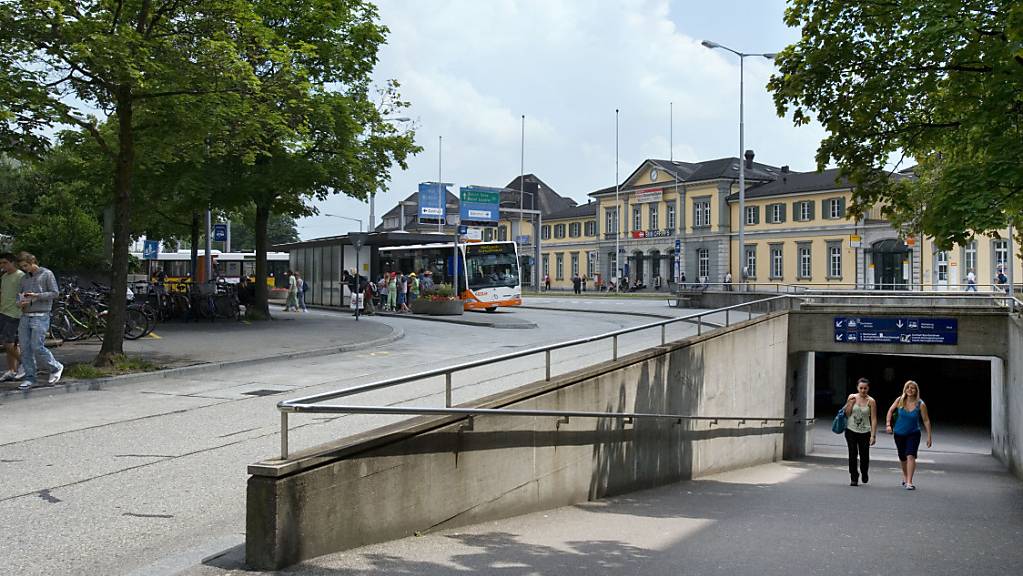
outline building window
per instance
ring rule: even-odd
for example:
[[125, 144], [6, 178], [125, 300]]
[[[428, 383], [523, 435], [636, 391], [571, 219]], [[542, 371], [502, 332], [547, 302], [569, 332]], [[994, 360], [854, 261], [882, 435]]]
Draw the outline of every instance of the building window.
[[483, 236], [483, 241], [488, 242], [493, 241], [494, 237], [494, 229], [486, 226], [483, 230], [482, 238]]
[[697, 250], [698, 266], [698, 275], [702, 282], [702, 278], [708, 278], [710, 274], [709, 271], [709, 266], [710, 260], [708, 248], [701, 248]]
[[555, 278], [558, 280], [562, 280], [564, 277], [564, 253], [556, 253], [556, 274]]
[[582, 225], [578, 222], [574, 222], [569, 225], [569, 236], [573, 238], [577, 238], [581, 236], [581, 231]]
[[755, 225], [759, 223], [759, 206], [746, 206], [745, 209], [746, 214], [745, 221], [746, 225]]
[[578, 276], [580, 271], [579, 268], [579, 255], [576, 251], [571, 254], [571, 270], [573, 277]]
[[613, 253], [608, 253], [608, 264], [611, 276], [617, 279], [618, 275], [618, 259], [616, 254], [612, 252]]
[[590, 220], [585, 222], [584, 228], [585, 232], [585, 236], [589, 236], [591, 237], [596, 235], [596, 224], [595, 220]]
[[649, 219], [648, 226], [650, 230], [659, 230], [659, 220], [658, 207], [657, 203], [652, 203], [649, 207], [649, 214], [648, 212]]
[[977, 248], [976, 241], [972, 241], [965, 247], [965, 264], [967, 272], [973, 271], [976, 275], [977, 259]]
[[814, 216], [813, 210], [814, 204], [812, 201], [801, 201], [796, 203], [795, 204], [795, 214], [798, 221], [802, 221], [804, 222], [813, 220]]
[[798, 250], [799, 254], [799, 279], [810, 279], [812, 272], [812, 264], [811, 245], [804, 244], [799, 246]]
[[947, 283], [948, 281], [949, 263], [947, 251], [938, 251], [936, 254], [936, 263], [935, 270], [936, 268], [937, 281]]
[[542, 254], [542, 263], [543, 273], [544, 277], [549, 277], [549, 254]]
[[565, 224], [555, 224], [554, 227], [554, 238], [566, 238], [566, 228]]
[[841, 242], [828, 242], [828, 277], [832, 279], [842, 279], [842, 251]]
[[757, 264], [756, 245], [747, 245], [745, 250], [746, 272], [747, 278], [756, 278], [757, 274]]
[[999, 240], [995, 240], [993, 244], [994, 248], [995, 266], [995, 273], [1007, 270], [1008, 256], [1008, 244], [1007, 240], [1001, 239]]
[[771, 246], [770, 251], [771, 260], [770, 271], [770, 279], [783, 279], [783, 247], [779, 245], [776, 246]]
[[768, 205], [767, 210], [767, 215], [769, 223], [782, 223], [786, 221], [786, 204], [777, 203], [775, 204]]
[[606, 233], [614, 234], [618, 233], [618, 213], [617, 209], [606, 209], [605, 213], [606, 221], [605, 229]]
[[500, 226], [498, 229], [498, 241], [508, 241], [508, 230], [507, 226]]
[[642, 230], [642, 216], [640, 207], [637, 206], [633, 208], [633, 230]]
[[666, 204], [667, 208], [666, 210], [667, 226], [668, 229], [674, 231], [676, 228], [676, 223], [675, 202], [670, 202]]
[[832, 219], [842, 219], [845, 215], [845, 198], [835, 198], [823, 200], [824, 208], [824, 212], [827, 218]]
[[545, 225], [541, 227], [541, 239], [545, 240], [550, 239], [551, 235], [551, 230], [549, 225]]
[[596, 252], [591, 251], [587, 252], [586, 277], [592, 277], [594, 269], [596, 268]]
[[710, 200], [694, 201], [694, 227], [709, 227], [711, 220]]

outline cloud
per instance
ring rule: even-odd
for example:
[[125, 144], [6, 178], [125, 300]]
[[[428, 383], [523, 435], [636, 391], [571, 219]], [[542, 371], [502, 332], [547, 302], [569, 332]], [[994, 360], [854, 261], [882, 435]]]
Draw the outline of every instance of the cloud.
[[[589, 2], [578, 0], [430, 0], [379, 0], [381, 19], [390, 29], [388, 44], [381, 52], [376, 79], [398, 78], [418, 125], [418, 141], [426, 150], [411, 161], [407, 172], [394, 171], [388, 190], [377, 196], [377, 217], [416, 189], [417, 182], [437, 179], [438, 136], [443, 136], [443, 178], [457, 184], [503, 185], [519, 174], [521, 114], [525, 114], [525, 170], [536, 174], [560, 193], [584, 202], [588, 192], [615, 184], [615, 109], [620, 108], [619, 173], [623, 179], [646, 157], [669, 157], [669, 101], [674, 103], [674, 158], [693, 161], [738, 154], [738, 60], [729, 54], [704, 48], [698, 39], [679, 30], [680, 17], [666, 0], [632, 0]], [[765, 85], [773, 69], [770, 61], [748, 58], [745, 67], [746, 147], [756, 149], [758, 161], [792, 165], [793, 169], [813, 169], [813, 154], [823, 134], [819, 127], [793, 128], [790, 120], [777, 118]], [[304, 239], [346, 231], [343, 221], [314, 217], [300, 222]], [[330, 198], [320, 209], [366, 218], [367, 205], [347, 198]], [[712, 7], [685, 5], [687, 19], [699, 10], [708, 10], [707, 18], [719, 18]], [[776, 22], [759, 24], [784, 29], [779, 10]]]

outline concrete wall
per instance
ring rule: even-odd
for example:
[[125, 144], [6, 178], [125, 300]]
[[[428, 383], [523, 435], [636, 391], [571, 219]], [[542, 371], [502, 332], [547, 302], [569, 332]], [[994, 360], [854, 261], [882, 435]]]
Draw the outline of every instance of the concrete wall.
[[1018, 478], [1023, 479], [1023, 320], [1016, 316], [1008, 319], [1007, 339], [1008, 351], [1007, 365], [998, 366], [992, 365], [992, 434], [993, 452]]
[[[554, 417], [477, 416], [467, 430], [465, 418], [419, 418], [376, 430], [301, 454], [286, 462], [266, 461], [249, 467], [246, 556], [253, 569], [275, 569], [315, 556], [435, 529], [447, 528], [576, 503], [691, 478], [697, 475], [781, 459], [784, 446], [805, 445], [805, 438], [784, 442], [783, 431], [796, 428], [752, 420], [742, 423], [636, 419], [633, 423], [610, 420], [576, 419], [561, 423]], [[718, 416], [781, 417], [786, 414], [788, 316], [783, 313], [763, 317], [704, 336], [649, 350], [485, 399], [476, 405], [561, 410], [636, 411]]]

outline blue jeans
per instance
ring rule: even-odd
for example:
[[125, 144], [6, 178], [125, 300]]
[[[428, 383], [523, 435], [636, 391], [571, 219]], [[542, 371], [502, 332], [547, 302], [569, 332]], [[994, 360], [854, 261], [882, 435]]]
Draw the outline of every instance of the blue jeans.
[[19, 343], [21, 350], [21, 359], [22, 367], [25, 373], [25, 382], [32, 384], [36, 383], [37, 366], [36, 359], [37, 354], [41, 357], [51, 373], [57, 370], [61, 365], [44, 345], [51, 318], [47, 315], [35, 316], [22, 315], [19, 325]]

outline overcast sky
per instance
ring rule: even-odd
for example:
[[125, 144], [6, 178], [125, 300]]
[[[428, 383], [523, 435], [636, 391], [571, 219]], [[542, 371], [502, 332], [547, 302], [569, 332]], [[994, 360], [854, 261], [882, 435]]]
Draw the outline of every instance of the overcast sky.
[[[375, 75], [380, 82], [391, 77], [401, 82], [403, 97], [413, 103], [408, 115], [417, 122], [417, 139], [424, 151], [411, 160], [408, 171], [394, 170], [387, 190], [377, 195], [377, 218], [417, 188], [418, 182], [438, 179], [438, 136], [443, 136], [443, 180], [457, 185], [503, 186], [520, 173], [521, 115], [525, 114], [525, 172], [534, 173], [559, 193], [585, 203], [589, 192], [615, 184], [615, 108], [620, 109], [619, 177], [624, 179], [644, 158], [669, 158], [669, 101], [674, 103], [674, 159], [694, 162], [738, 154], [738, 111], [739, 59], [725, 51], [705, 49], [699, 42], [709, 39], [744, 52], [774, 52], [798, 39], [798, 32], [783, 25], [784, 0], [378, 0], [382, 21], [391, 31]], [[761, 57], [746, 59], [746, 148], [755, 150], [757, 161], [804, 171], [814, 169], [814, 154], [824, 131], [817, 125], [795, 128], [788, 119], [778, 118], [765, 87], [774, 65]], [[298, 229], [303, 239], [344, 233], [359, 228], [355, 222], [321, 216], [300, 220]], [[368, 204], [338, 195], [318, 205], [321, 211], [368, 220]]]

